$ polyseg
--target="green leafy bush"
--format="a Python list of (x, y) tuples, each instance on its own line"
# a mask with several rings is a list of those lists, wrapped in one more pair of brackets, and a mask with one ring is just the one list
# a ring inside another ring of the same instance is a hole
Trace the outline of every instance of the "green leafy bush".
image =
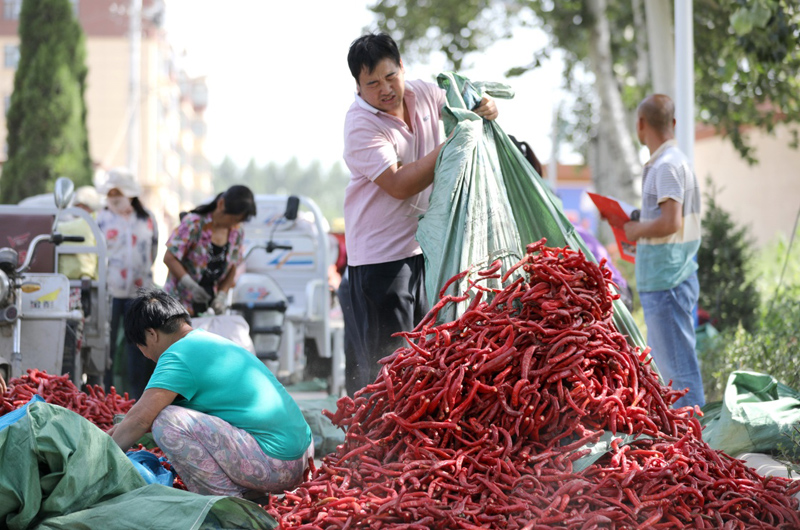
[(795, 389), (800, 388), (800, 364), (798, 364), (798, 353), (800, 349), (800, 286), (784, 292), (780, 299), (774, 301), (771, 312), (766, 307), (752, 332), (740, 327), (723, 331), (701, 354), (701, 363), (706, 399), (708, 402), (721, 400), (728, 377), (734, 370), (751, 370), (771, 375), (781, 382)]
[(754, 329), (760, 298), (750, 271), (753, 254), (752, 245), (746, 227), (738, 227), (728, 212), (719, 207), (716, 201), (718, 191), (711, 181), (707, 179), (702, 230), (701, 246), (698, 252), (698, 279), (700, 286), (699, 306), (710, 314), (714, 327), (721, 331), (741, 326), (749, 332)]
[(728, 376), (734, 370), (745, 369), (769, 374), (788, 386), (800, 390), (800, 364), (797, 359), (800, 352), (800, 247), (784, 240), (780, 240), (761, 251), (753, 259), (752, 273), (756, 280), (754, 285), (761, 294), (762, 303), (753, 317), (749, 329), (741, 326), (721, 331), (719, 335), (706, 343), (705, 349), (700, 352), (701, 366), (707, 402), (721, 400)]

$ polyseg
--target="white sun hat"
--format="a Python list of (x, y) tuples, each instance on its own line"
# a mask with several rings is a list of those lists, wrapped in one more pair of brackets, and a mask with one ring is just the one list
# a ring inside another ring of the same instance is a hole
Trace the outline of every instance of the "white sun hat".
[(107, 171), (107, 179), (97, 188), (102, 195), (107, 195), (110, 190), (116, 188), (125, 196), (129, 198), (138, 197), (141, 193), (141, 187), (134, 177), (130, 170), (124, 167), (119, 167)]

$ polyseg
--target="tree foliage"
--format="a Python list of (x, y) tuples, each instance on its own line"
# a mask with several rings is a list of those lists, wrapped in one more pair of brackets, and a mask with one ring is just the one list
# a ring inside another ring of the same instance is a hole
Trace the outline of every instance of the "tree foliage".
[(92, 166), (89, 153), (84, 94), (87, 74), (85, 42), (83, 32), (73, 13), (69, 0), (39, 0), (23, 2), (19, 22), (20, 56), (7, 118), (8, 136), (8, 160), (5, 164), (0, 182), (0, 196), (3, 202), (13, 203), (29, 196), (50, 191), (56, 178), (62, 176), (70, 177), (78, 185), (91, 184)]
[[(771, 132), (778, 123), (798, 124), (800, 116), (800, 5), (794, 0), (694, 0), (696, 110), (698, 118), (728, 136), (739, 153), (748, 161), (755, 162), (757, 155), (742, 132), (752, 125)], [(531, 63), (524, 65), (508, 65), (508, 75), (520, 75), (536, 67), (557, 48), (564, 52), (565, 64), (564, 81), (567, 89), (585, 95), (574, 74), (578, 69), (589, 71), (592, 19), (589, 0), (378, 0), (369, 8), (375, 13), (378, 27), (394, 36), (405, 53), (416, 55), (435, 49), (442, 50), (455, 70), (461, 68), (469, 54), (484, 48), (496, 39), (510, 36), (515, 25), (540, 26), (551, 38), (546, 48), (531, 51)], [(644, 52), (636, 43), (635, 4), (642, 1), (608, 0), (605, 11), (611, 30), (612, 67), (617, 79), (617, 85), (628, 110), (632, 109), (650, 89), (650, 82), (643, 82), (637, 71), (639, 55)], [(576, 148), (585, 153), (599, 114), (597, 102), (583, 97), (570, 116), (572, 140), (577, 142)]]
[(699, 116), (701, 120), (714, 126), (728, 136), (739, 153), (752, 164), (757, 161), (757, 155), (743, 133), (751, 125), (772, 132), (775, 126), (782, 123), (794, 124), (794, 147), (798, 147), (796, 123), (800, 122), (800, 4), (794, 0), (704, 0), (695, 2), (696, 80)]
[(697, 256), (699, 268), (698, 277), (701, 288), (699, 306), (708, 311), (712, 318), (713, 325), (720, 330), (733, 329), (740, 325), (747, 331), (752, 331), (756, 324), (756, 317), (760, 302), (760, 297), (751, 274), (752, 248), (746, 227), (738, 227), (733, 221), (730, 214), (721, 208), (716, 201), (717, 191), (709, 180), (707, 184), (706, 202), (702, 225), (702, 242)]
[(223, 191), (233, 184), (244, 184), (257, 194), (290, 194), (307, 196), (315, 202), (329, 221), (343, 216), (344, 191), (349, 181), (350, 174), (338, 163), (326, 169), (316, 160), (306, 167), (301, 166), (295, 158), (283, 165), (272, 162), (259, 167), (253, 159), (243, 168), (239, 168), (228, 156), (214, 170), (214, 180), (217, 192)]
[(798, 242), (799, 230), (786, 240), (782, 237), (754, 254), (751, 259), (752, 267), (747, 276), (755, 281), (761, 302), (747, 328), (742, 326), (725, 329), (716, 337), (708, 343), (710, 347), (701, 352), (701, 368), (708, 402), (721, 399), (728, 376), (734, 370), (751, 370), (769, 374), (790, 387), (800, 390), (800, 373), (797, 362), (797, 353), (800, 342), (800, 262), (800, 246)]

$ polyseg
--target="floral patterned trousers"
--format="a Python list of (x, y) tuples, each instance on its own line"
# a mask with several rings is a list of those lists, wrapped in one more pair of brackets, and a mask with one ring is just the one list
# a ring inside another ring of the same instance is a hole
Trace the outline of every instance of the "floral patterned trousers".
[(304, 455), (296, 460), (284, 461), (266, 456), (252, 435), (216, 417), (183, 407), (169, 405), (157, 416), (151, 428), (155, 441), (175, 468), (189, 491), (206, 495), (217, 495), (241, 497), (249, 491), (277, 493), (292, 489), (301, 483), (308, 464), (308, 458), (313, 458), (314, 444), (310, 444)]

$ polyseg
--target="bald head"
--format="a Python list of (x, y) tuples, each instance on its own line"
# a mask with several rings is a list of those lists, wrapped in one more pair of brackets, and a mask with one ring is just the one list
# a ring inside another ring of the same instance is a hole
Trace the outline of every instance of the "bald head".
[(660, 134), (670, 136), (674, 135), (674, 114), (675, 110), (673, 102), (669, 96), (662, 94), (654, 94), (645, 98), (639, 105), (638, 110), (638, 114), (652, 129)]

